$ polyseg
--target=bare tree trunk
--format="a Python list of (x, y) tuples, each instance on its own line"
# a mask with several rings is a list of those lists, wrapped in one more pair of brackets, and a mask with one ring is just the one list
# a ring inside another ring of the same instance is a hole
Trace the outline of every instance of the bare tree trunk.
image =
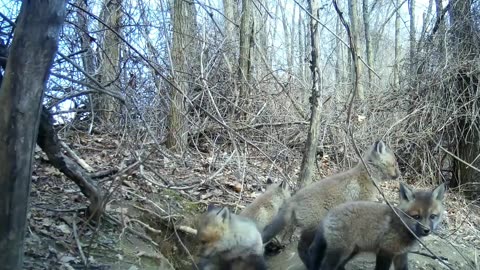
[(439, 24), (437, 34), (439, 36), (438, 41), (439, 39), (438, 45), (439, 51), (441, 56), (445, 57), (445, 40), (444, 36), (445, 34), (445, 23), (443, 19), (442, 18), (443, 9), (442, 0), (435, 0), (436, 16), (436, 20)]
[[(359, 37), (359, 20), (357, 4), (357, 0), (348, 0), (349, 6), (350, 30), (351, 28), (352, 37), (357, 54), (357, 58), (355, 62), (359, 63), (358, 55), (361, 50), (359, 44), (360, 46)], [(355, 70), (352, 66), (353, 71), (352, 72), (352, 81), (357, 84), (357, 97), (360, 101), (364, 99), (364, 90), (361, 82), (363, 65), (359, 64), (356, 70), (359, 74), (355, 75)]]
[[(372, 47), (370, 35), (370, 17), (368, 0), (364, 0), (362, 1), (363, 9), (364, 33), (365, 36), (366, 54), (367, 65), (372, 68), (373, 68), (373, 62)], [(372, 73), (370, 69), (368, 69), (368, 85), (370, 86), (372, 82)]]
[[(335, 53), (336, 57), (335, 68), (335, 77), (336, 87), (337, 89), (341, 89), (341, 85), (343, 80), (343, 55), (342, 51), (343, 45), (338, 38), (337, 40), (336, 38)], [(342, 30), (341, 23), (339, 18), (337, 18), (336, 21), (336, 36), (341, 37)]]
[(252, 24), (252, 15), (251, 0), (242, 0), (242, 11), (240, 31), (240, 43), (239, 66), (239, 80), (241, 83), (238, 99), (236, 102), (240, 106), (244, 106), (248, 105), (249, 92), (249, 85), (251, 74), (251, 54)]
[(294, 5), (293, 12), (291, 19), (291, 23), (290, 28), (291, 29), (290, 34), (290, 48), (289, 55), (290, 59), (289, 61), (292, 65), (293, 66), (289, 68), (292, 75), (294, 73), (295, 59), (294, 55), (295, 51), (295, 46), (296, 44), (295, 39), (296, 35), (295, 34), (297, 30), (298, 25), (299, 24), (295, 23), (295, 19), (297, 7), (297, 5)]
[[(395, 58), (394, 65), (394, 86), (398, 88), (399, 86), (399, 62), (400, 50), (399, 46), (400, 32), (400, 15), (398, 10), (395, 13), (395, 31), (394, 52), (394, 60)], [(398, 8), (400, 4), (400, 0), (396, 0), (395, 9), (398, 9)]]
[[(262, 9), (254, 9), (252, 16), (253, 25), (254, 27), (251, 40), (251, 58), (252, 60), (251, 77), (261, 77), (265, 69), (263, 67), (265, 66), (260, 53), (264, 53), (265, 54), (269, 51), (267, 47), (267, 35), (268, 15), (266, 11)], [(267, 1), (263, 0), (260, 0), (256, 2), (261, 6), (267, 8)], [(266, 54), (265, 57), (267, 59), (270, 57)], [(253, 35), (255, 35), (255, 39), (253, 39)]]
[[(311, 50), (311, 66), (310, 66), (312, 77), (312, 94), (310, 99), (311, 103), (311, 112), (310, 125), (301, 166), (299, 181), (298, 180), (300, 186), (306, 186), (312, 182), (318, 139), (319, 137), (322, 100), (322, 91), (321, 84), (322, 76), (320, 64), (320, 48), (319, 44), (320, 38), (320, 31), (318, 22), (311, 17), (310, 22)], [(315, 16), (317, 16), (319, 8), (319, 0), (309, 0), (309, 12)]]
[(409, 37), (410, 43), (410, 56), (409, 54), (410, 61), (410, 65), (409, 72), (412, 77), (415, 73), (415, 61), (416, 41), (415, 14), (415, 0), (408, 0), (409, 5), (408, 7), (410, 19), (410, 33)]
[(231, 68), (234, 62), (234, 57), (236, 49), (235, 43), (236, 39), (235, 23), (236, 23), (235, 15), (236, 3), (238, 3), (234, 0), (223, 0), (224, 16), (225, 16), (224, 25), (224, 30), (226, 42), (227, 57), (228, 67)]
[[(80, 29), (79, 33), (81, 50), (83, 51), (82, 56), (83, 67), (86, 72), (91, 75), (94, 75), (95, 66), (94, 65), (94, 53), (92, 47), (89, 45), (93, 42), (94, 38), (89, 35), (89, 28), (88, 30), (89, 19), (88, 21), (89, 16), (78, 9), (77, 14), (77, 22)], [(77, 5), (85, 10), (90, 11), (90, 7), (87, 5), (85, 0), (77, 0), (75, 5)]]
[(288, 24), (288, 21), (286, 7), (287, 1), (286, 2), (281, 4), (285, 5), (281, 10), (282, 16), (282, 21), (284, 37), (285, 43), (284, 41), (284, 46), (286, 55), (287, 65), (287, 73), (291, 75), (292, 68), (293, 64), (292, 63), (293, 59), (290, 54), (292, 45), (294, 45), (289, 42), (290, 40), (290, 36), (294, 33), (291, 33), (291, 29)]
[[(474, 62), (480, 53), (479, 49), (474, 45), (480, 43), (480, 41), (477, 36), (472, 11), (472, 0), (456, 1), (450, 0), (451, 9), (449, 10), (450, 16), (451, 28), (449, 32), (451, 33), (451, 58), (456, 60), (459, 66), (458, 70), (455, 74), (457, 80), (455, 85), (458, 97), (457, 96), (461, 118), (457, 121), (457, 131), (452, 135), (456, 136), (458, 143), (456, 147), (458, 157), (477, 168), (480, 168), (480, 158), (477, 157), (480, 152), (480, 132), (477, 127), (480, 126), (480, 120), (477, 114), (480, 103), (478, 98), (480, 79), (476, 71), (478, 67)], [(479, 186), (480, 173), (459, 161), (455, 160), (454, 166), (455, 172), (455, 178), (451, 185), (461, 187), (461, 190), (471, 199), (478, 199), (480, 196), (480, 184)]]
[(65, 15), (65, 0), (52, 0), (50, 1), (23, 1), (10, 52), (0, 90), (0, 149), (0, 210), (0, 264), (3, 269), (22, 269), (23, 263), (23, 245), (25, 234), (32, 168), (33, 156), (38, 131), (40, 111), (44, 89), (58, 44), (58, 38)]
[(173, 32), (172, 57), (172, 71), (174, 79), (174, 83), (176, 88), (171, 90), (171, 104), (168, 119), (168, 133), (166, 143), (167, 147), (177, 152), (182, 152), (186, 150), (187, 144), (186, 108), (184, 100), (189, 90), (190, 63), (192, 63), (194, 46), (193, 45), (196, 28), (196, 13), (194, 3), (182, 0), (174, 0), (173, 17)]
[(305, 35), (303, 27), (303, 20), (302, 13), (304, 12), (299, 11), (298, 14), (298, 58), (299, 62), (298, 67), (298, 74), (301, 80), (304, 81), (306, 80), (305, 75), (304, 67), (305, 49), (305, 43), (304, 41)]
[[(98, 79), (109, 91), (117, 92), (119, 90), (115, 86), (115, 82), (118, 80), (120, 71), (119, 69), (120, 53), (120, 38), (114, 32), (109, 29), (105, 29), (101, 44), (99, 51), (100, 61)], [(109, 96), (99, 94), (94, 96), (94, 108), (97, 114), (97, 118), (102, 123), (111, 127), (115, 124), (117, 119), (114, 119), (118, 112), (118, 107), (115, 99)], [(112, 29), (119, 33), (121, 28), (121, 22), (123, 14), (122, 9), (122, 0), (104, 0), (101, 13), (101, 17), (106, 24)]]

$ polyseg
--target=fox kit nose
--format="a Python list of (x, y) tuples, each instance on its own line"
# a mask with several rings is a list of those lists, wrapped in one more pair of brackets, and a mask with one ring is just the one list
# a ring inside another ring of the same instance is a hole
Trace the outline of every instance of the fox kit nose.
[(397, 179), (401, 174), (401, 173), (398, 167), (396, 167), (392, 175), (391, 176), (392, 179)]
[(426, 227), (424, 227), (423, 226), (422, 231), (423, 236), (425, 236), (429, 235), (430, 231), (430, 228)]

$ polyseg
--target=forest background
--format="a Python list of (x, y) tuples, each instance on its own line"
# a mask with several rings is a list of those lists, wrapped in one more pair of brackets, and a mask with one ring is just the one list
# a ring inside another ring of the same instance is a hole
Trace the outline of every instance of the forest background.
[[(287, 180), (293, 188), (305, 185), (316, 179), (352, 166), (358, 159), (357, 153), (379, 139), (385, 140), (396, 152), (404, 179), (413, 185), (426, 186), (447, 182), (450, 190), (470, 205), (476, 205), (480, 194), (480, 147), (479, 38), (480, 2), (475, 0), (293, 0), (236, 0), (210, 1), (165, 0), (153, 1), (131, 0), (68, 0), (66, 17), (60, 34), (58, 48), (43, 99), (32, 187), (32, 216), (49, 214), (57, 225), (59, 216), (50, 205), (86, 205), (85, 219), (124, 213), (128, 207), (114, 202), (124, 200), (148, 200), (151, 193), (159, 196), (154, 204), (161, 213), (161, 227), (179, 223), (186, 210), (196, 214), (203, 209), (203, 203), (190, 207), (186, 201), (212, 201), (238, 207), (261, 191), (268, 179)], [(22, 1), (0, 1), (0, 60), (5, 71)], [(111, 216), (121, 228), (133, 223), (152, 233), (157, 229), (145, 219), (126, 222)], [(70, 242), (72, 253), (83, 252)], [(166, 210), (158, 202), (174, 208)], [(82, 227), (81, 233), (84, 237), (88, 228)], [(76, 185), (67, 186), (70, 178)], [(52, 193), (52, 187), (63, 187)], [(89, 260), (83, 254), (83, 263)]]

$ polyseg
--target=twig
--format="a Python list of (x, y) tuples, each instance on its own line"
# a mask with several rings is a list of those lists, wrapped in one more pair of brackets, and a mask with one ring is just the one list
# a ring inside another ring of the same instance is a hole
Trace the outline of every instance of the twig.
[(108, 169), (91, 173), (90, 176), (93, 179), (97, 178), (101, 178), (109, 176), (118, 172), (118, 169), (116, 168), (110, 168), (112, 169)]
[(163, 232), (162, 231), (157, 229), (153, 228), (147, 224), (137, 219), (131, 219), (133, 218), (129, 219), (129, 221), (137, 222), (138, 223), (148, 230), (154, 233), (155, 233), (159, 234)]
[[(432, 259), (436, 259), (436, 257), (426, 253), (419, 251), (412, 251), (409, 253), (420, 255), (420, 256), (424, 256)], [(443, 256), (438, 256), (443, 260), (448, 261), (448, 258)]]
[(236, 152), (236, 150), (235, 149), (232, 153), (217, 171), (210, 176), (209, 176), (205, 182), (209, 182), (210, 181), (218, 175), (230, 162), (230, 161)]
[(83, 251), (82, 246), (80, 240), (78, 236), (76, 222), (76, 214), (74, 214), (73, 217), (72, 224), (73, 232), (76, 244), (85, 267), (88, 268), (88, 260), (87, 260)]
[(90, 166), (73, 151), (64, 141), (60, 141), (60, 144), (75, 161), (83, 168), (87, 171), (89, 172), (93, 172), (95, 170)]
[(189, 257), (195, 266), (196, 267), (197, 267), (195, 263), (195, 261), (193, 257), (188, 249), (184, 244), (178, 233), (175, 225), (173, 223), (173, 228), (176, 236), (181, 245), (187, 253)]
[[(141, 233), (136, 231), (129, 227), (126, 227), (126, 230), (131, 233), (141, 238), (146, 241), (150, 242), (153, 245), (157, 247), (159, 246), (158, 244), (149, 237)], [(108, 219), (113, 222), (119, 226), (122, 226), (122, 224), (119, 220), (112, 216), (108, 214), (103, 215)]]
[(456, 159), (462, 163), (473, 169), (478, 172), (480, 172), (480, 169), (479, 169), (471, 164), (465, 161), (457, 156), (446, 149), (439, 145), (438, 146), (439, 148)]

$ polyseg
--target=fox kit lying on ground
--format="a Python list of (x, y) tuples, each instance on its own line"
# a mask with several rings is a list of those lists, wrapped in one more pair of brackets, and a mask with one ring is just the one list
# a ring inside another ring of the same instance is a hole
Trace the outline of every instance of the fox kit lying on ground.
[(408, 270), (407, 254), (417, 241), (413, 233), (418, 237), (428, 236), (437, 226), (441, 220), (444, 211), (443, 202), (445, 187), (443, 183), (431, 191), (413, 191), (405, 185), (400, 184), (400, 203), (395, 209), (399, 216), (386, 204), (362, 201), (346, 203), (332, 209), (322, 221), (317, 231), (313, 242), (309, 249), (308, 253), (307, 266), (311, 270), (330, 270), (343, 269), (347, 262), (360, 252), (376, 252), (376, 270), (389, 270), (393, 260), (395, 270)]
[(198, 269), (213, 270), (243, 269), (248, 270), (262, 270), (267, 268), (263, 256), (263, 245), (260, 234), (254, 222), (247, 218), (233, 214), (226, 207), (222, 208), (218, 208), (209, 206), (207, 212), (202, 215), (199, 220), (197, 226), (197, 237), (200, 243), (200, 260), (198, 265)]
[[(357, 165), (348, 171), (331, 176), (311, 184), (301, 189), (284, 204), (270, 225), (266, 226), (262, 234), (264, 244), (269, 241), (277, 234), (288, 225), (300, 226), (302, 229), (313, 228), (317, 227), (321, 219), (325, 216), (329, 209), (335, 206), (348, 201), (367, 200), (376, 200), (377, 191), (361, 160)], [(369, 170), (376, 179), (396, 179), (400, 174), (397, 162), (393, 152), (383, 141), (376, 141), (363, 155), (363, 159), (369, 166)]]
[(240, 213), (241, 216), (247, 217), (253, 220), (256, 224), (260, 232), (270, 223), (278, 212), (280, 208), (283, 204), (291, 195), (286, 181), (275, 184), (271, 184), (263, 194), (259, 196)]

